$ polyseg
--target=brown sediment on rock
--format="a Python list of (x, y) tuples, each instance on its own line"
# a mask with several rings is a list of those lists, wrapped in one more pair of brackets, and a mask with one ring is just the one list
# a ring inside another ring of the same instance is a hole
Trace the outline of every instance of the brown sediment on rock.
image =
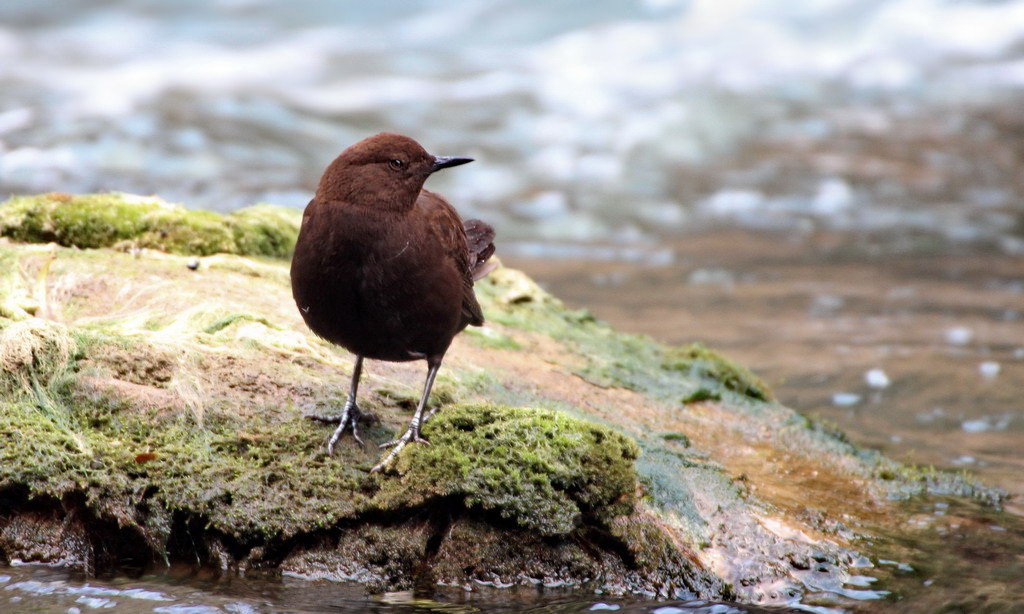
[(114, 378), (104, 378), (92, 376), (83, 376), (77, 379), (76, 386), (80, 394), (87, 395), (92, 395), (99, 398), (117, 398), (122, 400), (135, 411), (148, 412), (178, 413), (185, 409), (186, 405), (183, 399), (178, 395), (161, 387), (136, 383)]
[[(801, 576), (810, 560), (842, 581), (872, 525), (896, 521), (893, 498), (936, 491), (995, 499), (999, 496), (961, 475), (908, 468), (853, 446), (840, 435), (775, 403), (756, 376), (702, 347), (669, 348), (642, 337), (617, 333), (584, 312), (569, 310), (520, 272), (500, 268), (476, 285), (489, 324), (478, 334), (457, 337), (431, 403), (445, 405), (424, 430), (433, 445), (407, 448), (389, 475), (368, 475), (379, 453), (344, 439), (334, 459), (322, 454), (328, 430), (302, 417), (316, 406), (321, 413), (344, 402), (353, 359), (305, 330), (289, 294), (286, 262), (217, 255), (202, 257), (196, 271), (188, 267), (193, 256), (59, 247), (48, 269), (48, 296), (62, 322), (0, 312), (0, 354), (18, 366), (0, 380), (0, 558), (60, 562), (94, 570), (179, 562), (225, 570), (356, 579), (379, 591), (438, 583), (461, 586), (559, 584), (621, 592), (736, 599), (764, 604), (786, 604), (807, 591)], [(368, 443), (384, 442), (403, 428), (423, 375), (418, 365), (370, 362), (365, 368), (361, 405), (378, 419), (363, 426)], [(6, 243), (0, 256), (28, 274), (0, 279), (0, 299), (31, 294), (26, 284), (51, 256), (39, 245)]]
[(324, 579), (336, 581), (354, 581), (364, 583), (370, 592), (381, 592), (389, 590), (412, 590), (425, 568), (429, 542), (434, 536), (430, 522), (422, 518), (415, 518), (404, 523), (387, 525), (367, 523), (325, 535), (293, 549), (281, 563), (281, 572), (309, 579)]

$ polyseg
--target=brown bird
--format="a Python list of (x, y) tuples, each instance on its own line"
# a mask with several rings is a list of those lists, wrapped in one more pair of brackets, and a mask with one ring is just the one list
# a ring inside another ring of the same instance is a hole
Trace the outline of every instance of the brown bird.
[(494, 251), (494, 229), (480, 220), (462, 221), (456, 210), (441, 196), (423, 189), (425, 179), (438, 170), (471, 162), (472, 158), (432, 156), (412, 138), (384, 132), (357, 143), (341, 153), (325, 170), (315, 195), (306, 207), (291, 267), (293, 296), (304, 320), (315, 334), (352, 352), (356, 356), (348, 398), (340, 416), (313, 418), (340, 423), (328, 442), (328, 455), (348, 427), (359, 443), (358, 424), (361, 415), (356, 398), (364, 358), (391, 361), (427, 360), (428, 371), (422, 395), (406, 433), (382, 446), (394, 448), (372, 471), (383, 469), (409, 442), (423, 442), (419, 429), (431, 415), (423, 415), (437, 371), (454, 336), (468, 325), (482, 326), (484, 319), (472, 287), (496, 265), (487, 262)]

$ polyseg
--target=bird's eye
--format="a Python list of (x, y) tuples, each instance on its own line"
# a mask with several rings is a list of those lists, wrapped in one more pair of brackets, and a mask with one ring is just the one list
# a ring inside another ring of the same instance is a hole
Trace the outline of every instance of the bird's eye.
[(389, 161), (389, 165), (392, 169), (396, 170), (400, 170), (404, 165), (404, 161), (397, 159), (393, 159)]

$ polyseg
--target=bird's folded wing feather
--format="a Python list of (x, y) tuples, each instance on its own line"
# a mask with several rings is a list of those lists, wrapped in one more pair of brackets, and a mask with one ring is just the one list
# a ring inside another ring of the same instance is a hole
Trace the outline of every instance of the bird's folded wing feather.
[(470, 324), (481, 325), (484, 321), (482, 310), (473, 291), (473, 268), (475, 257), (470, 251), (465, 230), (461, 218), (455, 209), (441, 196), (427, 190), (422, 190), (415, 204), (424, 211), (431, 223), (430, 227), (443, 247), (451, 262), (461, 276), (463, 283), (463, 294), (462, 311)]
[(470, 257), (470, 267), (474, 281), (480, 280), (496, 267), (496, 263), (489, 263), (488, 261), (495, 251), (494, 241), (495, 233), (490, 225), (478, 219), (465, 220), (463, 225), (467, 239)]

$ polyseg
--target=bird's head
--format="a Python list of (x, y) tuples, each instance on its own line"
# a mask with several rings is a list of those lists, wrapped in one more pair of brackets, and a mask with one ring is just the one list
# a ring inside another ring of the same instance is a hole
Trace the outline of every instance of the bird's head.
[(317, 200), (322, 202), (339, 201), (376, 207), (397, 208), (411, 207), (422, 188), (427, 177), (438, 170), (471, 162), (472, 158), (435, 156), (430, 154), (418, 143), (409, 137), (388, 133), (381, 133), (356, 143), (345, 150), (328, 166), (321, 179), (317, 191)]

